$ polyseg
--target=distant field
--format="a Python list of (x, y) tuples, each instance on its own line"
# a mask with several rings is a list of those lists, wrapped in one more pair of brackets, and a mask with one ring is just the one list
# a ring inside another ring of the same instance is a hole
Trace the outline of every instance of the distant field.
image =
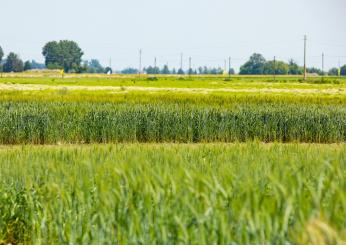
[(164, 76), (132, 75), (113, 75), (109, 76), (105, 75), (66, 75), (64, 79), (56, 75), (54, 77), (41, 74), (32, 75), (28, 74), (7, 74), (2, 78), (0, 78), (0, 84), (39, 84), (43, 85), (86, 86), (120, 86), (131, 87), (135, 86), (144, 87), (181, 88), (267, 88), (316, 88), (320, 89), (325, 88), (346, 88), (346, 77), (327, 77), (323, 79), (320, 77), (310, 77), (307, 81), (303, 81), (301, 77), (293, 76), (278, 76), (274, 82), (273, 76), (232, 76), (230, 80), (225, 76)]
[[(283, 142), (307, 142), (326, 143), (341, 142), (346, 139), (346, 83), (334, 84), (321, 84), (290, 82), (264, 82), (269, 77), (237, 77), (238, 81), (224, 81), (225, 77), (194, 77), (188, 80), (170, 76), (159, 77), (157, 81), (150, 81), (145, 78), (119, 76), (108, 79), (106, 75), (101, 78), (67, 78), (63, 79), (49, 78), (2, 78), (0, 86), (0, 109), (2, 116), (0, 120), (0, 144), (32, 143), (36, 144), (77, 143), (153, 142), (224, 142), (245, 141), (257, 139), (266, 142), (278, 141)], [(255, 79), (252, 82), (246, 79)], [(287, 79), (282, 77), (277, 79)]]
[(148, 145), (135, 144), (76, 146), (0, 147), (0, 241), (17, 243), (74, 244), (106, 244), (110, 241), (121, 244), (139, 243), (146, 244), (175, 244), (180, 243), (217, 244), (228, 244), (231, 240), (236, 244), (307, 244), (316, 240), (322, 244), (341, 244), (346, 238), (345, 222), (346, 212), (345, 176), (346, 168), (346, 148), (344, 144), (336, 145), (276, 144), (247, 143), (230, 145), (218, 144), (176, 145), (172, 144)]

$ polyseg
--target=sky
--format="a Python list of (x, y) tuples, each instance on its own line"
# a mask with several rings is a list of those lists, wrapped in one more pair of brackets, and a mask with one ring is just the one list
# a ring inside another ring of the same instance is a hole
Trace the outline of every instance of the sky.
[(153, 65), (155, 56), (160, 66), (167, 64), (171, 67), (180, 67), (180, 54), (183, 53), (184, 61), (184, 68), (188, 70), (188, 58), (191, 57), (193, 67), (203, 66), (224, 67), (225, 59), (232, 58), (232, 65), (237, 71), (253, 52), (261, 53), (266, 59), (271, 60), (275, 56), (281, 60), (287, 61), (291, 58), (303, 65), (303, 36), (307, 34), (307, 66), (321, 67), (322, 53), (325, 53), (325, 69), (337, 66), (339, 62), (346, 65), (346, 0), (148, 0), (4, 0), (0, 0), (0, 14), (2, 21), (0, 32), (0, 45), (6, 53), (15, 52), (24, 60), (33, 59), (43, 62), (41, 51), (47, 41), (67, 39), (76, 41), (84, 52), (83, 59), (97, 58), (106, 67), (110, 62), (114, 69), (118, 70), (128, 67), (139, 67), (139, 49), (143, 50), (143, 66)]

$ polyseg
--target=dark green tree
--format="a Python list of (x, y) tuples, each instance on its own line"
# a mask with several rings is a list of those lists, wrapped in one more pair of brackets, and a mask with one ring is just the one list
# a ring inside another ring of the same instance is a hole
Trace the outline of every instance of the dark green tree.
[(288, 74), (289, 68), (289, 66), (285, 63), (281, 61), (269, 61), (265, 63), (263, 71), (263, 74), (268, 75), (276, 74), (279, 75), (284, 75)]
[(144, 71), (148, 74), (158, 74), (160, 73), (160, 69), (157, 67), (150, 66), (144, 69)]
[(24, 71), (31, 70), (32, 69), (31, 62), (30, 61), (26, 61), (24, 64)]
[(298, 64), (292, 59), (291, 59), (288, 64), (288, 70), (289, 68), (288, 74), (293, 75), (299, 75), (303, 74), (303, 68), (298, 66)]
[(104, 73), (107, 74), (112, 74), (113, 72), (112, 68), (108, 67), (107, 66), (104, 70)]
[(49, 42), (43, 47), (42, 53), (45, 58), (45, 64), (48, 69), (63, 69), (67, 72), (78, 72), (82, 71), (81, 66), (81, 59), (84, 54), (76, 42), (67, 40), (63, 40), (58, 42), (55, 41)]
[(91, 59), (90, 61), (86, 61), (84, 65), (86, 68), (86, 72), (89, 73), (105, 73), (105, 69), (100, 63), (97, 59)]
[(240, 67), (240, 74), (254, 74), (252, 75), (259, 74), (263, 74), (264, 66), (266, 62), (265, 58), (260, 54), (254, 53), (246, 63)]
[(342, 76), (346, 76), (346, 65), (345, 65), (341, 67), (340, 70), (340, 75)]
[(179, 67), (177, 74), (182, 75), (184, 75), (186, 73), (180, 68)]
[(7, 56), (6, 61), (3, 67), (4, 72), (22, 72), (24, 69), (23, 61), (18, 57), (18, 55), (12, 52)]
[(2, 59), (4, 55), (3, 49), (2, 49), (0, 45), (0, 64), (1, 66)]
[(332, 68), (328, 71), (328, 75), (331, 76), (338, 76), (338, 68)]
[(139, 72), (139, 70), (134, 68), (128, 67), (130, 68), (126, 68), (121, 71), (122, 74), (138, 74)]
[(307, 73), (314, 74), (322, 75), (322, 70), (318, 68), (312, 67), (308, 68), (307, 69)]
[(2, 59), (4, 55), (3, 49), (2, 49), (0, 45), (0, 68), (1, 76), (3, 71)]
[(163, 69), (161, 70), (161, 74), (170, 74), (170, 71), (167, 65), (164, 65)]

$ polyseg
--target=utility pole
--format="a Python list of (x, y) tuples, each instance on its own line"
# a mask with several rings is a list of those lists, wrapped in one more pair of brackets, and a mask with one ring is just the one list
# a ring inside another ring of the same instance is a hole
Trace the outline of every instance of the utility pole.
[(157, 72), (157, 59), (155, 56), (154, 61), (154, 75), (158, 74), (157, 73), (156, 70)]
[(193, 58), (189, 57), (189, 77), (191, 77), (192, 69), (192, 59)]
[(306, 49), (307, 37), (308, 36), (304, 35), (304, 80), (306, 80)]
[(276, 81), (276, 56), (274, 56), (274, 81)]
[(142, 67), (142, 49), (140, 49), (139, 52), (139, 77), (141, 75)]
[(183, 53), (181, 53), (180, 56), (180, 68), (182, 72), (183, 70)]
[(228, 71), (229, 79), (231, 78), (231, 57), (229, 57), (229, 67)]
[(227, 71), (227, 61), (225, 58), (224, 63), (224, 74), (228, 74), (226, 73)]
[(322, 83), (324, 79), (324, 53), (322, 53)]

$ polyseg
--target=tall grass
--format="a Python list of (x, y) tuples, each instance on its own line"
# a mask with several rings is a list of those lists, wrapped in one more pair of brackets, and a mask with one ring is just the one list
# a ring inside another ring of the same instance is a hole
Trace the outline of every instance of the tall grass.
[(266, 142), (278, 141), (283, 142), (289, 142), (293, 141), (326, 143), (333, 142), (343, 142), (346, 138), (346, 107), (334, 105), (325, 106), (319, 105), (303, 105), (267, 103), (259, 104), (235, 104), (222, 107), (167, 103), (150, 104), (114, 103), (96, 103), (82, 102), (78, 103), (50, 102), (1, 102), (0, 107), (0, 144), (52, 144), (60, 142), (71, 143), (100, 143), (123, 142), (225, 142), (244, 141), (257, 139)]
[(35, 147), (29, 146), (0, 149), (0, 243), (67, 244), (127, 244), (131, 243), (152, 244), (233, 244), (307, 244), (315, 239), (326, 244), (335, 244), (345, 239), (346, 195), (345, 191), (346, 151), (345, 145), (316, 145), (280, 144), (268, 145), (250, 143), (230, 145), (215, 144), (211, 145), (121, 145), (53, 147)]

